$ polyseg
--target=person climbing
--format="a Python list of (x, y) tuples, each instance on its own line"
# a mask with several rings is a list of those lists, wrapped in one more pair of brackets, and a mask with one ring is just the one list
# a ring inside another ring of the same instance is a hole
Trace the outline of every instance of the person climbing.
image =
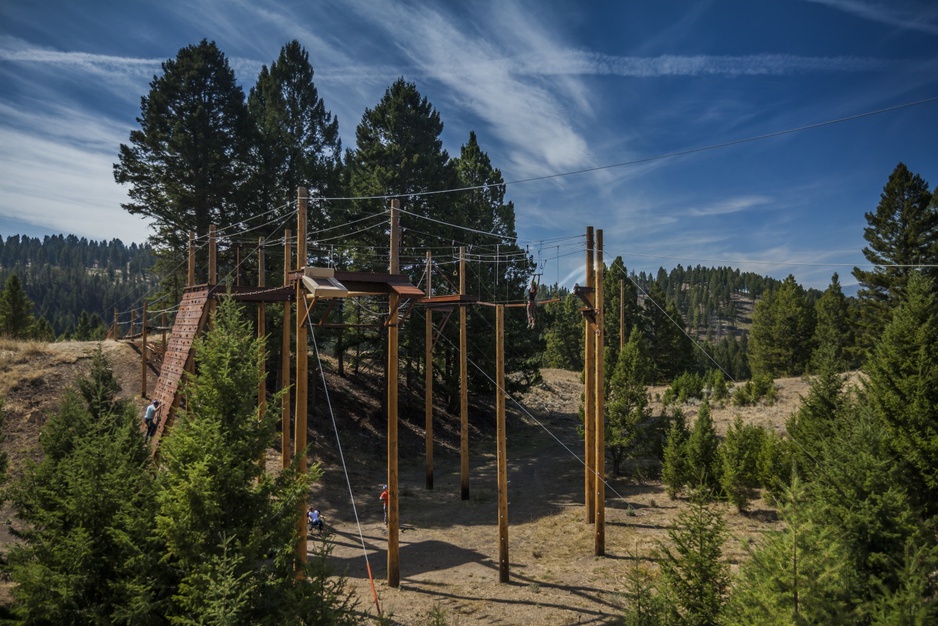
[(158, 423), (156, 419), (156, 414), (159, 408), (160, 404), (159, 400), (154, 399), (148, 406), (144, 415), (144, 422), (146, 429), (145, 442), (148, 442), (155, 432)]
[(535, 275), (532, 279), (527, 295), (527, 306), (526, 304), (528, 329), (533, 329), (535, 325), (535, 314), (536, 300), (538, 289), (538, 275)]
[(387, 527), (388, 521), (388, 506), (389, 498), (388, 485), (383, 485), (383, 490), (378, 498), (382, 501), (383, 506), (384, 518), (384, 523)]

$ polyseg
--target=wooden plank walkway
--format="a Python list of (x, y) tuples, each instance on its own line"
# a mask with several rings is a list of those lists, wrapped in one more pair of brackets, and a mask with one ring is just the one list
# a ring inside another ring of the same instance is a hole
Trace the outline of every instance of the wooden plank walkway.
[(203, 285), (186, 290), (176, 317), (163, 359), (160, 375), (152, 398), (160, 401), (159, 423), (151, 443), (155, 451), (159, 440), (168, 423), (172, 421), (178, 406), (177, 395), (180, 382), (192, 357), (192, 344), (207, 320), (210, 291), (208, 286)]

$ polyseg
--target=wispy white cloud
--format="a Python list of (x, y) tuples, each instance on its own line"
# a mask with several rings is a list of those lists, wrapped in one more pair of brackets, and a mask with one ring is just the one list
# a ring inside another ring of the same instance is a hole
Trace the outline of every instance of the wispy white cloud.
[(820, 4), (873, 21), (910, 30), (922, 32), (938, 36), (938, 4), (930, 0), (806, 0), (810, 2)]
[(14, 130), (3, 129), (0, 144), (0, 167), (4, 172), (4, 183), (0, 189), (0, 215), (42, 226), (53, 232), (71, 233), (97, 239), (117, 237), (126, 242), (143, 242), (146, 236), (146, 224), (139, 218), (128, 215), (119, 205), (127, 200), (125, 191), (112, 181), (113, 155), (89, 150)]
[(690, 206), (686, 214), (692, 217), (706, 217), (731, 214), (747, 211), (753, 208), (766, 205), (771, 202), (771, 198), (764, 196), (744, 196), (720, 200), (709, 204)]
[(8, 35), (0, 35), (0, 62), (15, 64), (26, 64), (63, 74), (67, 72), (78, 73), (87, 78), (106, 82), (118, 88), (132, 87), (137, 92), (141, 83), (145, 85), (147, 80), (159, 71), (162, 59), (115, 56), (72, 51), (63, 51), (36, 45)]

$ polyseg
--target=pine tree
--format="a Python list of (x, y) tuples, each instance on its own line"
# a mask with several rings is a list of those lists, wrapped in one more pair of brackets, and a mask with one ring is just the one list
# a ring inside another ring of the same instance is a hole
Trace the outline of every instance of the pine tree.
[(159, 258), (158, 268), (166, 286), (172, 286), (172, 277), (181, 278), (183, 285), (188, 232), (194, 232), (199, 237), (206, 237), (211, 224), (224, 228), (240, 224), (245, 217), (246, 203), (241, 191), (245, 181), (251, 130), (244, 95), (225, 56), (214, 42), (203, 41), (180, 49), (176, 57), (162, 63), (162, 74), (151, 81), (149, 93), (141, 99), (140, 129), (131, 131), (128, 144), (122, 144), (114, 171), (115, 181), (128, 187), (129, 201), (121, 206), (130, 213), (151, 218), (155, 233), (149, 237)]
[(0, 293), (0, 335), (15, 339), (27, 339), (32, 332), (35, 322), (32, 311), (33, 304), (24, 292), (19, 276), (13, 272), (7, 279), (3, 289)]
[[(917, 174), (911, 173), (905, 164), (899, 163), (889, 177), (876, 210), (865, 214), (868, 225), (864, 230), (864, 237), (869, 245), (863, 249), (863, 254), (874, 267), (870, 271), (854, 267), (853, 274), (861, 285), (858, 294), (865, 345), (871, 346), (891, 317), (891, 311), (903, 297), (910, 274), (919, 271), (938, 282), (938, 201), (929, 190), (928, 183)], [(915, 265), (925, 266), (913, 271)]]
[[(15, 583), (15, 613), (25, 623), (75, 624), (123, 622), (142, 623), (155, 619), (160, 589), (152, 586), (159, 577), (155, 542), (150, 531), (154, 515), (152, 483), (145, 472), (150, 459), (140, 433), (136, 412), (126, 403), (116, 401), (104, 375), (82, 380), (82, 388), (92, 390), (93, 405), (85, 404), (77, 393), (70, 391), (44, 429), (41, 441), (43, 456), (11, 489), (11, 501), (23, 525), (18, 530), (20, 541), (10, 553), (10, 574)], [(109, 363), (100, 355), (95, 356), (96, 367), (109, 369)]]
[(177, 588), (166, 614), (178, 623), (201, 623), (224, 619), (234, 623), (269, 624), (292, 623), (301, 618), (306, 623), (322, 623), (317, 615), (332, 614), (339, 606), (331, 603), (341, 594), (317, 596), (327, 604), (316, 601), (316, 589), (328, 586), (326, 570), (306, 569), (314, 577), (296, 586), (295, 532), (297, 516), (311, 480), (320, 474), (314, 465), (304, 479), (292, 468), (275, 476), (267, 473), (258, 462), (274, 439), (278, 417), (269, 409), (279, 404), (271, 401), (263, 420), (259, 420), (255, 394), (244, 390), (257, 388), (260, 345), (234, 301), (224, 299), (218, 306), (211, 330), (195, 343), (197, 373), (189, 379), (185, 391), (189, 403), (161, 444), (161, 470), (157, 485), (155, 533), (166, 543), (166, 563), (175, 576), (170, 586)]
[(835, 529), (813, 521), (809, 512), (810, 502), (806, 500), (804, 489), (796, 483), (785, 495), (781, 516), (786, 524), (782, 529), (767, 532), (754, 547), (747, 545), (748, 558), (740, 568), (723, 618), (725, 624), (744, 626), (755, 624), (786, 626), (793, 624), (852, 624), (849, 589), (846, 584), (848, 577), (848, 563)]
[(824, 345), (819, 348), (815, 355), (818, 364), (819, 372), (811, 381), (807, 396), (797, 411), (790, 416), (786, 424), (786, 430), (792, 442), (791, 450), (798, 474), (809, 482), (817, 475), (824, 447), (827, 442), (838, 437), (841, 421), (846, 418), (845, 411), (848, 407), (844, 396), (843, 377), (838, 373), (840, 361), (836, 356), (836, 351), (832, 346)]
[(803, 288), (797, 284), (793, 276), (789, 275), (778, 289), (771, 291), (756, 304), (749, 342), (749, 362), (754, 375), (766, 374), (772, 377), (799, 375), (805, 370), (810, 359), (815, 322), (813, 309), (808, 305)]
[(622, 461), (627, 457), (634, 445), (639, 425), (650, 417), (649, 402), (646, 386), (653, 376), (654, 366), (648, 357), (641, 332), (636, 328), (620, 354), (608, 388), (607, 415), (605, 441), (612, 454), (614, 476), (620, 475)]
[(687, 459), (687, 442), (689, 438), (689, 434), (683, 414), (677, 408), (672, 416), (663, 455), (662, 479), (669, 497), (674, 500), (684, 487), (692, 483), (693, 478)]
[[(262, 215), (265, 222), (279, 225), (278, 218), (288, 216), (294, 206), (298, 187), (305, 186), (311, 193), (326, 197), (340, 196), (341, 174), (341, 142), (338, 129), (338, 121), (326, 108), (313, 81), (314, 71), (307, 52), (295, 39), (281, 49), (279, 57), (269, 68), (263, 67), (248, 97), (247, 106), (255, 130), (251, 162), (250, 186), (255, 215)], [(308, 227), (311, 233), (333, 225), (328, 216), (340, 213), (321, 201), (310, 201)]]
[(869, 396), (876, 413), (889, 429), (889, 439), (897, 457), (908, 473), (911, 491), (932, 516), (938, 513), (938, 410), (938, 304), (934, 284), (919, 273), (911, 273), (902, 300), (891, 321), (886, 327), (865, 368), (869, 378)]
[(817, 323), (815, 329), (813, 343), (816, 347), (812, 360), (813, 368), (816, 372), (820, 365), (818, 361), (820, 357), (819, 351), (823, 349), (832, 351), (831, 357), (834, 361), (838, 371), (842, 371), (856, 364), (853, 356), (854, 348), (854, 332), (852, 326), (848, 302), (841, 289), (838, 274), (834, 272), (830, 285), (816, 304), (816, 315)]
[(719, 447), (721, 464), (721, 485), (724, 492), (739, 512), (743, 512), (761, 484), (760, 462), (763, 451), (766, 434), (764, 429), (753, 425), (744, 423), (741, 416), (737, 415), (733, 423), (728, 429), (723, 444)]
[(723, 547), (726, 537), (725, 523), (721, 515), (703, 494), (694, 493), (690, 505), (680, 513), (673, 527), (668, 532), (671, 545), (660, 545), (661, 591), (669, 605), (671, 614), (669, 623), (699, 626), (709, 626), (719, 624), (729, 587), (729, 567), (723, 556)]
[(714, 426), (708, 401), (704, 400), (699, 408), (697, 418), (691, 431), (686, 445), (687, 463), (688, 470), (692, 477), (693, 484), (698, 484), (710, 490), (716, 490), (720, 483), (721, 470), (718, 452), (719, 443)]

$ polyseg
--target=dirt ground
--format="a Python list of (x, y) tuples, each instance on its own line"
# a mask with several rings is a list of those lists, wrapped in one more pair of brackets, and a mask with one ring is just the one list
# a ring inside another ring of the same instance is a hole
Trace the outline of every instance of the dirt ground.
[[(413, 400), (401, 423), (400, 484), (400, 587), (387, 586), (387, 537), (378, 496), (386, 475), (386, 445), (378, 384), (346, 381), (327, 373), (340, 434), (337, 438), (320, 392), (312, 392), (315, 407), (310, 417), (312, 460), (322, 463), (324, 477), (309, 498), (322, 512), (331, 530), (332, 562), (356, 595), (363, 620), (378, 613), (367, 571), (370, 567), (381, 612), (395, 624), (616, 624), (622, 609), (623, 578), (633, 562), (649, 559), (684, 503), (670, 500), (659, 482), (607, 477), (605, 556), (594, 556), (595, 528), (584, 523), (582, 442), (577, 433), (577, 408), (582, 388), (578, 373), (545, 369), (542, 383), (517, 400), (508, 399), (509, 583), (499, 583), (494, 418), (471, 412), (469, 500), (460, 497), (457, 417), (440, 412), (434, 456), (434, 489), (426, 489), (421, 406), (419, 415)], [(10, 453), (13, 476), (27, 458), (36, 458), (38, 435), (62, 390), (87, 368), (97, 343), (0, 345), (0, 397), (6, 398), (6, 448)], [(780, 429), (808, 388), (802, 379), (779, 379), (779, 401), (771, 407), (715, 408), (712, 415), (721, 434), (737, 412), (747, 421)], [(743, 545), (779, 523), (775, 514), (763, 501), (755, 501), (745, 517), (725, 506), (731, 536), (724, 551), (734, 567), (744, 555)], [(140, 397), (140, 356), (128, 345), (104, 341), (103, 348), (113, 362), (125, 396), (133, 399), (142, 410), (147, 401)], [(689, 419), (696, 415), (696, 405), (684, 407)], [(0, 545), (12, 540), (0, 530)], [(149, 389), (155, 388), (156, 376), (150, 374)], [(651, 389), (652, 398), (665, 389)]]
[[(333, 530), (333, 562), (357, 592), (363, 612), (377, 613), (367, 573), (366, 558), (371, 569), (381, 610), (400, 624), (431, 624), (431, 616), (443, 616), (447, 624), (504, 624), (508, 625), (617, 624), (622, 610), (623, 577), (636, 560), (649, 559), (659, 541), (667, 541), (667, 532), (684, 502), (670, 500), (658, 481), (640, 483), (608, 477), (604, 557), (594, 557), (595, 530), (584, 522), (582, 444), (577, 432), (577, 405), (582, 387), (577, 373), (545, 369), (544, 382), (521, 398), (523, 409), (509, 399), (508, 436), (510, 583), (499, 583), (495, 441), (479, 432), (470, 440), (470, 499), (461, 500), (458, 450), (447, 448), (434, 451), (434, 489), (427, 490), (423, 455), (400, 459), (400, 587), (387, 586), (387, 536), (378, 499), (385, 470), (346, 457), (351, 496), (341, 466), (324, 458), (325, 476), (312, 497)], [(808, 388), (802, 379), (779, 379), (779, 402), (772, 407), (716, 408), (712, 415), (722, 433), (738, 411), (747, 421), (780, 428)], [(745, 517), (725, 506), (730, 538), (724, 551), (734, 567), (744, 555), (743, 544), (779, 523), (774, 511), (758, 500)], [(684, 408), (689, 417), (696, 415), (696, 405)]]

